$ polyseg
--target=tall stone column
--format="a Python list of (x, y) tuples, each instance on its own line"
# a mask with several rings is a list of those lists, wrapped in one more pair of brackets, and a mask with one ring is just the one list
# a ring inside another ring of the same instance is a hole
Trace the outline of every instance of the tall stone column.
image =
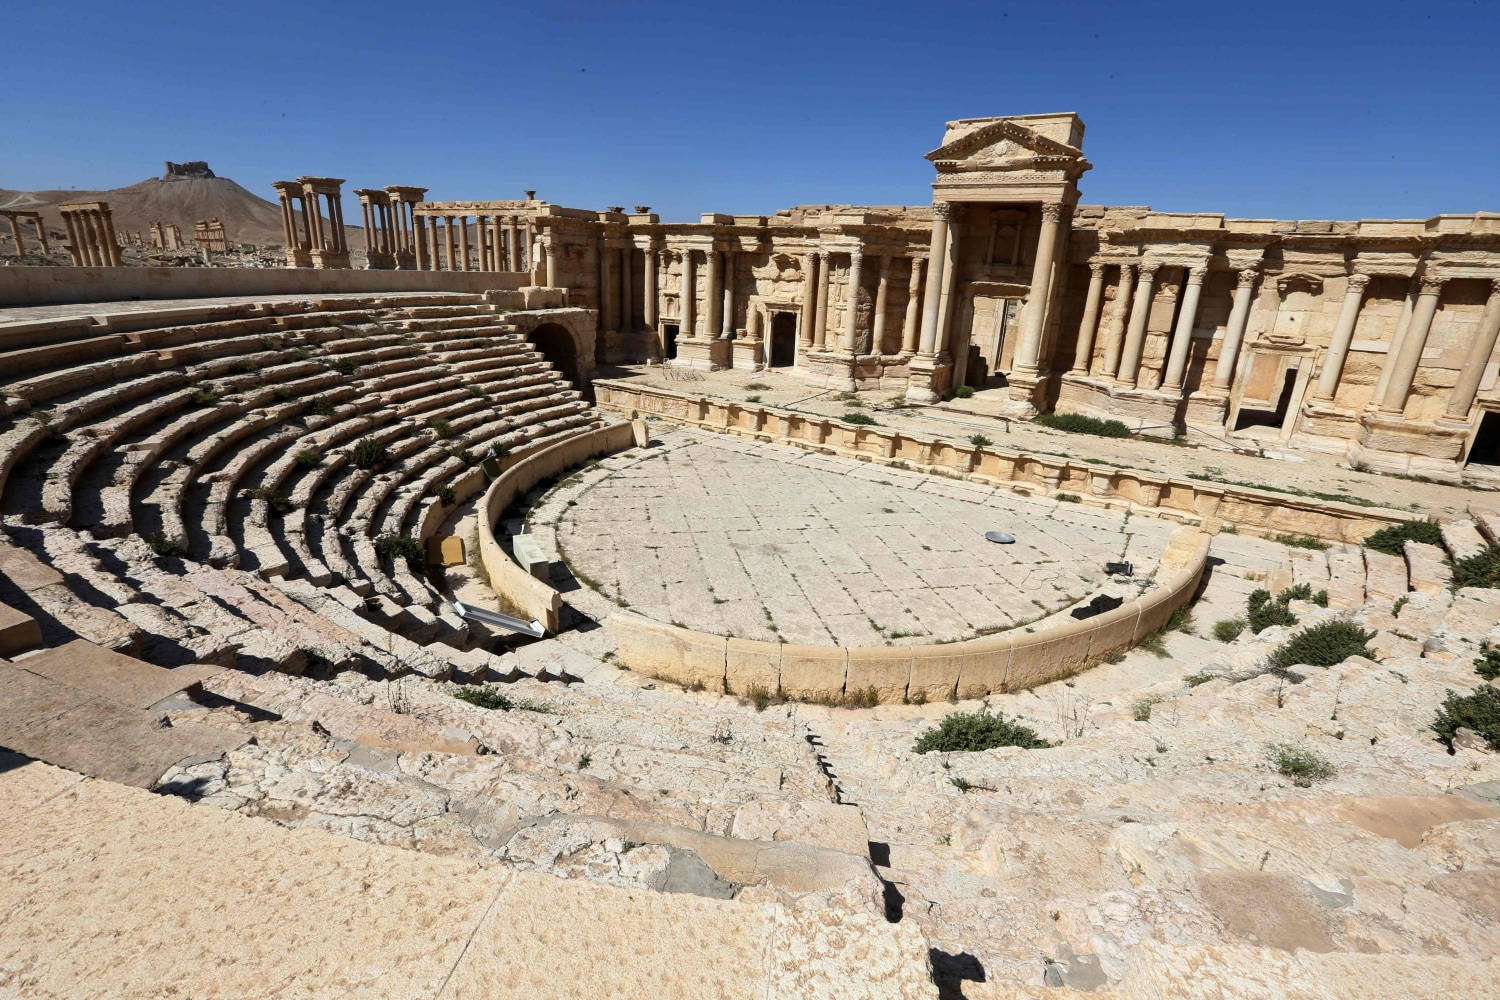
[(1500, 334), (1500, 277), (1491, 280), (1491, 289), (1475, 336), (1471, 343), (1457, 382), (1454, 387), (1445, 411), (1444, 419), (1451, 421), (1464, 421), (1473, 402), (1483, 375)]
[(1384, 396), (1391, 379), (1402, 345), (1409, 330), (1420, 285), (1419, 281), (1414, 278), (1410, 282), (1400, 318), (1388, 349), (1372, 399), (1377, 408)]
[(519, 271), (524, 270), (519, 244), (520, 227), (518, 218), (512, 214), (510, 218), (510, 226), (508, 234), (508, 246), (510, 257), (509, 263), (511, 271)]
[(1203, 283), (1206, 275), (1206, 267), (1191, 267), (1186, 276), (1182, 302), (1176, 327), (1173, 336), (1162, 390), (1170, 392), (1180, 392), (1184, 381), (1186, 365), (1190, 354), (1192, 334)]
[(69, 242), (68, 250), (73, 259), (73, 266), (85, 266), (81, 239), (79, 235), (74, 216), (69, 213), (63, 213), (62, 217)]
[(861, 282), (863, 253), (862, 247), (855, 247), (850, 254), (850, 263), (848, 278), (846, 313), (839, 344), (840, 350), (846, 353), (855, 353), (858, 340), (858, 317), (859, 287)]
[(1064, 207), (1059, 203), (1046, 203), (1041, 206), (1042, 221), (1036, 258), (1034, 264), (1021, 341), (1017, 350), (1015, 367), (1028, 375), (1039, 371), (1039, 353), (1045, 326), (1047, 306), (1050, 290), (1050, 283), (1058, 234)]
[(725, 250), (724, 255), (724, 272), (722, 276), (722, 301), (721, 324), (719, 340), (731, 340), (734, 335), (734, 295), (736, 254), (735, 250)]
[(632, 283), (633, 278), (632, 255), (632, 249), (628, 246), (620, 249), (619, 254), (620, 261), (621, 319), (621, 330), (628, 333), (634, 331)]
[(99, 211), (102, 224), (102, 233), (104, 241), (104, 257), (108, 265), (117, 267), (122, 265), (120, 249), (118, 241), (113, 225), (111, 212), (106, 208)]
[(50, 253), (44, 222), (39, 214), (33, 220), (38, 238), (44, 255)]
[(459, 235), (461, 271), (471, 271), (470, 254), (470, 247), (468, 217), (463, 216), (458, 218), (459, 226)]
[(617, 314), (617, 301), (612, 287), (614, 250), (601, 240), (599, 248), (599, 301), (602, 329), (606, 332), (615, 332), (620, 328)]
[(1353, 274), (1348, 277), (1345, 295), (1328, 350), (1325, 356), (1313, 394), (1314, 401), (1330, 401), (1334, 397), (1352, 340), (1361, 306), (1364, 292), (1371, 278), (1364, 274)]
[(830, 264), (828, 251), (820, 250), (817, 255), (818, 259), (818, 277), (817, 292), (814, 305), (815, 315), (813, 349), (819, 351), (826, 350)]
[(936, 202), (933, 207), (934, 216), (929, 254), (929, 271), (923, 305), (923, 311), (919, 344), (919, 354), (926, 358), (935, 358), (938, 348), (939, 307), (945, 278), (947, 250), (951, 204), (944, 202)]
[(560, 287), (557, 256), (556, 249), (553, 244), (550, 236), (543, 247), (546, 260), (546, 274), (548, 287)]
[(918, 348), (919, 322), (921, 302), (920, 298), (924, 258), (912, 257), (908, 288), (908, 296), (903, 323), (901, 353), (909, 356), (915, 354)]
[(18, 255), (24, 255), (24, 246), (21, 228), (17, 217), (12, 215), (7, 217), (16, 245), (16, 250)]
[(1152, 300), (1154, 279), (1160, 265), (1155, 262), (1145, 262), (1140, 267), (1139, 276), (1131, 309), (1131, 315), (1122, 352), (1117, 379), (1119, 383), (1133, 386), (1136, 382)]
[(454, 216), (444, 216), (446, 248), (446, 269), (450, 271), (457, 271), (455, 220)]
[(877, 274), (877, 289), (874, 307), (870, 354), (884, 354), (884, 338), (885, 334), (890, 264), (890, 256), (880, 255), (876, 258)]
[(1445, 278), (1428, 275), (1420, 280), (1420, 292), (1414, 307), (1410, 326), (1400, 348), (1391, 379), (1381, 400), (1380, 411), (1387, 415), (1399, 415), (1403, 413), (1437, 309)]
[(429, 262), (426, 217), (413, 213), (412, 218), (417, 270), (424, 271), (429, 269)]
[(803, 255), (802, 271), (803, 270), (802, 314), (799, 333), (799, 339), (803, 347), (812, 345), (817, 303), (817, 254), (810, 252)]
[(99, 225), (96, 220), (96, 213), (90, 210), (83, 213), (86, 234), (85, 243), (90, 264), (94, 266), (105, 266), (105, 261), (102, 250), (102, 242)]
[(697, 307), (695, 261), (692, 248), (687, 247), (682, 252), (682, 268), (681, 287), (679, 295), (680, 307), (680, 326), (679, 335), (684, 338), (693, 338), (695, 330)]
[(1083, 317), (1079, 328), (1071, 372), (1075, 374), (1087, 375), (1091, 367), (1094, 343), (1098, 324), (1102, 295), (1105, 264), (1094, 262), (1089, 264), (1091, 275), (1087, 292)]
[(1240, 349), (1248, 323), (1257, 273), (1254, 268), (1245, 268), (1238, 272), (1238, 282), (1212, 382), (1213, 390), (1226, 393), (1232, 381)]
[[(323, 217), (318, 194), (314, 191), (310, 196), (311, 218), (314, 236), (314, 248), (321, 250), (327, 248), (326, 235), (323, 225)], [(310, 199), (304, 198), (305, 204)]]
[(658, 325), (658, 305), (659, 297), (657, 272), (657, 251), (648, 245), (644, 250), (643, 269), (643, 322), (648, 331), (655, 332)]
[(721, 315), (721, 303), (718, 279), (719, 267), (719, 251), (711, 244), (705, 252), (705, 280), (703, 318), (703, 339), (712, 341), (717, 336)]

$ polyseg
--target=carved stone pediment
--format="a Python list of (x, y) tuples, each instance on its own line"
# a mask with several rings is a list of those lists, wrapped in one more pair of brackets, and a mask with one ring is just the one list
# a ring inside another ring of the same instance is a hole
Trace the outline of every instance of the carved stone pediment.
[(1083, 157), (1080, 149), (1046, 137), (1013, 121), (1003, 119), (979, 127), (926, 154), (939, 173), (970, 172), (1053, 171), (1080, 174), (1090, 166)]

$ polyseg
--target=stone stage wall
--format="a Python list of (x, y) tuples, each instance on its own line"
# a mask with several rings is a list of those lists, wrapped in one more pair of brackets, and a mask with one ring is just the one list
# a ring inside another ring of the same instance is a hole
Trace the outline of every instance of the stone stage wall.
[(0, 307), (154, 299), (206, 298), (249, 295), (402, 292), (478, 292), (517, 289), (529, 283), (525, 273), (445, 271), (413, 271), (286, 268), (72, 267), (0, 267)]
[(854, 427), (835, 419), (759, 405), (685, 394), (621, 381), (596, 380), (597, 405), (631, 415), (652, 414), (689, 425), (813, 449), (850, 458), (1009, 488), (1022, 494), (1073, 492), (1084, 502), (1104, 506), (1126, 505), (1139, 512), (1215, 531), (1224, 525), (1266, 536), (1296, 532), (1335, 542), (1359, 542), (1379, 528), (1406, 520), (1409, 514), (1395, 510), (1357, 506), (1198, 480), (1173, 478), (1140, 471), (964, 444), (873, 427)]

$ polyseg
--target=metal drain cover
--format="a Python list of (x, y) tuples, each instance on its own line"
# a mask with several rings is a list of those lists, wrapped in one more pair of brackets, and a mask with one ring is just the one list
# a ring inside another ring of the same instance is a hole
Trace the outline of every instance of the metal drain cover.
[(1002, 531), (994, 530), (985, 533), (984, 537), (989, 541), (1002, 544), (1010, 544), (1015, 542), (1015, 538), (1010, 534)]

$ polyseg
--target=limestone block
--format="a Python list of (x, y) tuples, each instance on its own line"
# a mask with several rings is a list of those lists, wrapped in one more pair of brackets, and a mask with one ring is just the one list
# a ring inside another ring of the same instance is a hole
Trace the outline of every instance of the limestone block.
[(1409, 540), (1405, 542), (1404, 551), (1412, 589), (1424, 593), (1436, 593), (1446, 590), (1452, 581), (1452, 571), (1443, 550), (1437, 546)]
[(782, 644), (736, 638), (728, 638), (726, 648), (726, 665), (725, 682), (730, 693), (744, 695), (758, 687), (772, 694), (778, 692), (780, 681), (781, 657)]
[[(686, 686), (698, 684), (709, 690), (722, 690), (725, 679), (727, 638), (694, 632), (668, 625), (628, 612), (619, 612), (609, 618), (609, 626), (618, 643), (617, 654), (619, 661), (634, 670)], [(842, 674), (840, 670), (839, 681), (841, 690)]]
[(1366, 590), (1371, 598), (1389, 599), (1393, 602), (1408, 593), (1408, 574), (1405, 560), (1401, 557), (1367, 548), (1363, 550), (1366, 576)]
[(1012, 658), (1006, 677), (1006, 690), (1011, 691), (1032, 687), (1076, 673), (1090, 664), (1090, 651), (1095, 623), (1091, 620), (1071, 621), (1030, 634), (1015, 634), (1012, 641)]
[(23, 651), (34, 648), (42, 643), (42, 634), (39, 624), (31, 617), (0, 602), (0, 656), (10, 656)]
[(192, 665), (170, 670), (156, 666), (82, 640), (75, 640), (24, 660), (24, 669), (59, 684), (66, 685), (132, 707), (144, 709), (176, 693), (195, 687), (220, 672), (221, 668)]
[(791, 801), (758, 799), (741, 806), (733, 818), (730, 832), (732, 837), (745, 840), (790, 841), (811, 844), (861, 856), (868, 854), (869, 833), (861, 809), (857, 806), (810, 800)]
[(929, 701), (975, 697), (1004, 690), (1011, 657), (1011, 644), (1007, 636), (997, 636), (950, 644), (915, 647), (912, 651), (911, 679), (909, 685), (909, 697), (917, 698), (919, 694)]
[(781, 691), (786, 697), (798, 700), (819, 701), (838, 700), (844, 694), (847, 659), (847, 651), (841, 647), (826, 647), (788, 644), (782, 647), (780, 674)]
[(1486, 543), (1473, 521), (1444, 520), (1440, 524), (1440, 530), (1444, 545), (1454, 560), (1460, 560), (1476, 554), (1484, 550)]
[(848, 654), (846, 681), (846, 691), (851, 695), (874, 688), (881, 704), (897, 704), (906, 699), (912, 660), (911, 647), (869, 647), (849, 649)]
[(462, 565), (466, 562), (464, 541), (455, 535), (435, 535), (427, 539), (427, 563), (449, 566)]
[(1336, 546), (1326, 552), (1329, 570), (1327, 586), (1330, 607), (1351, 610), (1363, 605), (1365, 598), (1365, 569), (1360, 550), (1345, 546)]

